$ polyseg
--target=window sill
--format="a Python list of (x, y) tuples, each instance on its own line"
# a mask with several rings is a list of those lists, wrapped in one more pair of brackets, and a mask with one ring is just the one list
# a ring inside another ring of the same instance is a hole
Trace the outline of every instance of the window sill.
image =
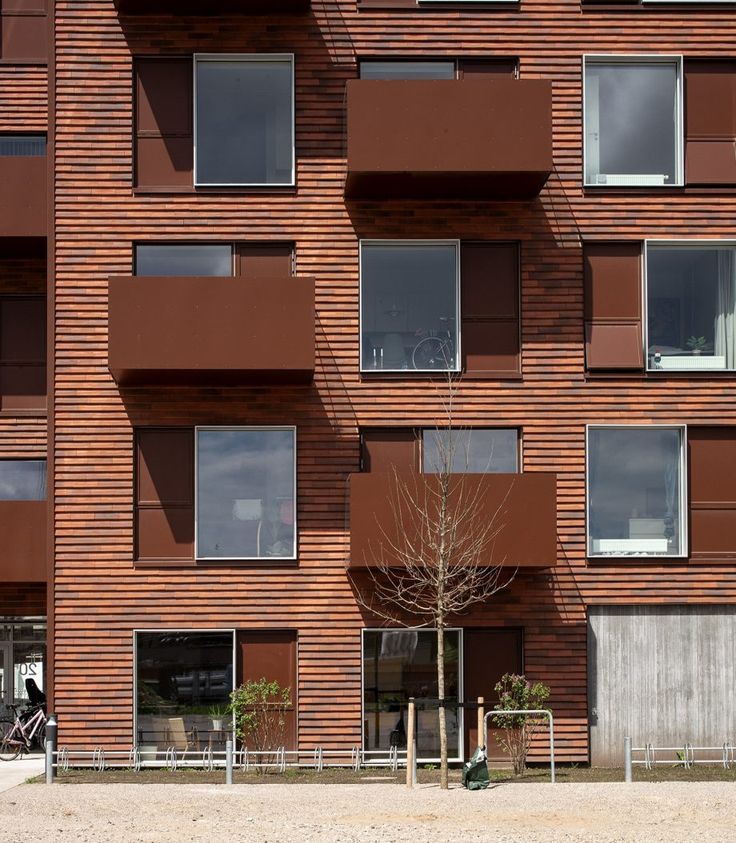
[(616, 370), (612, 369), (604, 371), (585, 371), (585, 379), (591, 381), (602, 380), (619, 379), (663, 381), (671, 378), (674, 382), (684, 380), (712, 380), (733, 379), (736, 375), (736, 370), (651, 370)]
[(205, 569), (218, 568), (216, 569), (227, 568), (235, 569), (246, 568), (296, 568), (299, 564), (298, 559), (282, 560), (209, 560), (205, 561), (190, 559), (147, 559), (143, 560), (133, 560), (134, 567), (144, 569), (160, 568), (164, 569), (171, 568)]
[(638, 556), (628, 555), (616, 556), (612, 555), (608, 556), (592, 556), (586, 555), (586, 561), (588, 566), (600, 566), (613, 565), (617, 566), (626, 565), (634, 565), (638, 567), (645, 566), (657, 566), (663, 564), (668, 566), (679, 565), (686, 565), (690, 564), (692, 560), (686, 556), (648, 556), (644, 555)]
[(397, 370), (393, 371), (387, 370), (370, 370), (360, 370), (360, 377), (368, 382), (379, 380), (392, 380), (407, 379), (415, 381), (421, 379), (436, 381), (440, 378), (446, 380), (448, 375), (455, 379), (459, 379), (463, 381), (491, 381), (512, 380), (519, 381), (523, 380), (523, 374), (519, 372), (479, 372), (435, 371)]
[(278, 195), (296, 195), (297, 191), (296, 184), (287, 186), (259, 187), (202, 187), (186, 186), (182, 187), (172, 186), (158, 186), (132, 187), (133, 196), (160, 195), (183, 195), (187, 196), (202, 195)]

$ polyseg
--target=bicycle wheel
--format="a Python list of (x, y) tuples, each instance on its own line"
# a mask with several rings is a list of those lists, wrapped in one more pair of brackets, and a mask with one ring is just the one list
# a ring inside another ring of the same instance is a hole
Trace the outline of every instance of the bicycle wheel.
[(447, 341), (439, 337), (425, 337), (415, 347), (412, 354), (412, 362), (415, 369), (420, 370), (446, 370), (454, 364), (453, 353)]
[(45, 751), (46, 745), (46, 724), (44, 723), (39, 729), (35, 736), (34, 735), (34, 740), (38, 746), (42, 751)]
[(15, 722), (7, 720), (0, 720), (0, 760), (5, 761), (11, 761), (18, 757), (24, 745), (19, 734), (15, 733)]

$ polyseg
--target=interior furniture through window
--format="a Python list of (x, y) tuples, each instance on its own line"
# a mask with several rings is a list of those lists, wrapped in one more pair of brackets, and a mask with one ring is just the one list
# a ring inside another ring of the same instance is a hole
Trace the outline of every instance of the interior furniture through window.
[(361, 371), (458, 371), (460, 358), (458, 325), (459, 307), (459, 262), (460, 244), (455, 241), (365, 241), (361, 243)]
[(589, 426), (587, 437), (587, 484), (588, 556), (663, 556), (676, 557), (686, 555), (685, 524), (685, 479), (684, 428), (677, 426), (621, 427)]
[(647, 363), (649, 369), (657, 371), (702, 370), (732, 370), (736, 368), (736, 251), (732, 245), (725, 243), (661, 243), (647, 242), (646, 251)]
[[(436, 673), (437, 636), (435, 630), (363, 630), (363, 746), (366, 751), (389, 750), (391, 746), (406, 749), (407, 708), (409, 697), (436, 699), (438, 695)], [(463, 723), (462, 710), (455, 705), (462, 694), (462, 675), (461, 630), (445, 630), (445, 677), (446, 685), (448, 754), (451, 759), (460, 760)], [(419, 760), (427, 762), (440, 758), (437, 705), (417, 709), (417, 751)]]
[(196, 558), (204, 559), (294, 559), (296, 555), (296, 524), (295, 501), (296, 475), (296, 430), (292, 427), (198, 427), (196, 431)]
[(584, 134), (585, 184), (611, 186), (673, 186), (683, 184), (682, 146), (682, 59), (678, 56), (586, 56), (584, 60)]

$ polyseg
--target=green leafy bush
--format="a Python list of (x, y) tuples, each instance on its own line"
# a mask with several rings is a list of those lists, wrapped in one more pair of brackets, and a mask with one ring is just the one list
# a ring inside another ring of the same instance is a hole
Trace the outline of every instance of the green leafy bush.
[[(291, 688), (281, 687), (278, 682), (268, 680), (263, 676), (260, 680), (248, 680), (235, 689), (231, 694), (231, 708), (235, 717), (236, 735), (248, 749), (261, 753), (273, 752), (283, 745), (285, 740), (286, 711), (291, 707)], [(265, 765), (272, 759), (267, 755), (259, 755), (258, 769), (265, 772)]]
[[(492, 718), (492, 724), (504, 730), (500, 741), (501, 745), (510, 757), (515, 775), (521, 775), (526, 768), (526, 760), (533, 735), (543, 723), (544, 718), (540, 717), (517, 715), (499, 715)], [(550, 694), (550, 689), (542, 683), (530, 683), (523, 675), (505, 674), (495, 687), (500, 699), (494, 707), (496, 711), (510, 711), (547, 710), (544, 705)]]

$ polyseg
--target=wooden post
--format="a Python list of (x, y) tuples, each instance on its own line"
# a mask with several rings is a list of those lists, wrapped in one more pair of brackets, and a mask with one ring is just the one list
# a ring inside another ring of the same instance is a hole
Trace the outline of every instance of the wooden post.
[(414, 737), (415, 733), (415, 702), (413, 697), (410, 697), (408, 705), (407, 745), (406, 785), (409, 789), (413, 787), (413, 773), (415, 761), (414, 757), (415, 745)]
[(479, 696), (477, 700), (478, 704), (477, 717), (477, 742), (478, 746), (482, 746), (485, 714), (484, 703), (484, 697)]

